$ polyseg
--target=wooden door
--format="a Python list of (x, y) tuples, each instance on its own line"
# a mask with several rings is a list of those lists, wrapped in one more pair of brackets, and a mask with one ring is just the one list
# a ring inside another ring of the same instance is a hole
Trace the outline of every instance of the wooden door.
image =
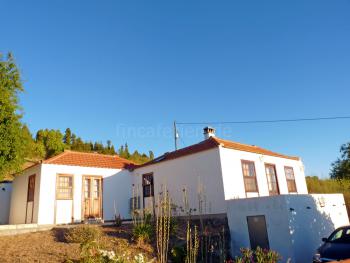
[(35, 188), (35, 175), (31, 175), (28, 179), (27, 197), (26, 210), (26, 214), (25, 223), (33, 223), (34, 202)]
[(93, 218), (102, 218), (102, 177), (90, 176), (83, 176), (83, 211), (84, 219)]
[(269, 243), (266, 224), (265, 216), (261, 215), (257, 216), (248, 216), (247, 219), (248, 229), (250, 241), (251, 249), (255, 249), (259, 247), (263, 249), (269, 249)]
[(271, 164), (265, 164), (265, 169), (267, 178), (268, 186), (269, 191), (270, 195), (278, 195), (279, 193), (279, 188), (278, 183), (275, 166)]

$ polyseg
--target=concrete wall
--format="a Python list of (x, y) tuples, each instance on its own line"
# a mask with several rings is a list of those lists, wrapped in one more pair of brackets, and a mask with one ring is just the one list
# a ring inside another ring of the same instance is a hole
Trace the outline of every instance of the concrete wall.
[(223, 183), (221, 177), (221, 172), (219, 148), (209, 150), (167, 161), (136, 169), (133, 174), (135, 175), (134, 180), (135, 188), (138, 184), (142, 195), (142, 174), (150, 173), (152, 172), (154, 176), (154, 185), (155, 195), (162, 191), (162, 185), (166, 185), (172, 199), (176, 205), (184, 207), (183, 200), (183, 189), (186, 188), (187, 190), (190, 207), (198, 211), (198, 187), (202, 186), (204, 195), (206, 196), (206, 203), (203, 199), (203, 213), (209, 214), (224, 213), (226, 212), (226, 206), (224, 200), (224, 192)]
[(73, 186), (74, 184), (73, 200), (56, 200), (56, 223), (58, 224), (71, 223), (73, 217), (73, 222), (80, 222), (82, 219), (82, 181), (83, 175), (103, 176), (103, 218), (106, 220), (112, 220), (114, 216), (113, 205), (115, 199), (116, 201), (118, 210), (123, 218), (130, 218), (129, 213), (129, 199), (131, 196), (131, 182), (130, 173), (125, 170), (115, 169), (97, 168), (47, 164), (43, 164), (42, 171), (41, 189), (44, 189), (40, 193), (39, 219), (38, 224), (53, 224), (55, 221), (55, 205), (56, 183), (56, 178), (57, 174), (68, 174), (73, 175)]
[[(224, 184), (225, 198), (226, 200), (233, 199), (250, 197), (265, 196), (269, 195), (267, 179), (265, 169), (265, 163), (274, 164), (276, 168), (276, 172), (279, 186), (280, 194), (289, 194), (288, 190), (284, 167), (287, 166), (293, 167), (295, 178), (296, 186), (298, 194), (307, 194), (308, 192), (305, 179), (304, 168), (302, 162), (294, 160), (246, 152), (220, 147), (220, 154), (222, 170), (222, 176)], [(244, 183), (242, 169), (241, 160), (253, 161), (255, 165), (259, 193), (245, 193)]]
[[(22, 224), (26, 222), (26, 215), (28, 208), (33, 207), (33, 223), (37, 223), (38, 221), (39, 198), (40, 186), (40, 182), (41, 178), (40, 177), (41, 165), (35, 165), (35, 166), (28, 168), (15, 178), (12, 184), (12, 189), (10, 210), (9, 224)], [(30, 204), (27, 206), (28, 177), (35, 174), (36, 176), (35, 183), (34, 204)]]
[(231, 237), (231, 251), (233, 255), (238, 255), (240, 247), (250, 247), (250, 243), (247, 222), (247, 216), (265, 215), (270, 248), (281, 254), (284, 262), (291, 258), (292, 262), (312, 262), (312, 257), (316, 249), (320, 246), (322, 237), (327, 237), (336, 228), (340, 226), (349, 224), (349, 221), (343, 197), (341, 194), (319, 194), (317, 195), (285, 195), (266, 197), (242, 199), (231, 200), (227, 201), (228, 209), (227, 213)]
[(10, 206), (12, 187), (12, 183), (8, 182), (4, 183), (0, 183), (0, 225), (9, 223)]
[(301, 198), (297, 198), (293, 196), (286, 196), (285, 199), (287, 204), (287, 208), (293, 210), (288, 213), (289, 229), (291, 239), (294, 253), (295, 262), (306, 262), (306, 258), (310, 263), (312, 260), (312, 256), (315, 251), (322, 243), (321, 239), (324, 237), (328, 237), (335, 228), (349, 224), (349, 220), (344, 199), (342, 194), (314, 194), (305, 196)]

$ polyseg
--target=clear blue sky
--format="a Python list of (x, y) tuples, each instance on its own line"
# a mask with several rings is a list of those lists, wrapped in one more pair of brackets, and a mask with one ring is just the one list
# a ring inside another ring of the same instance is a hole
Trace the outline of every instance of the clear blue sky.
[[(127, 141), (131, 148), (143, 151), (154, 150), (156, 155), (174, 149), (170, 129), (173, 121), (219, 121), (273, 119), (340, 115), (350, 115), (350, 0), (236, 1), (190, 1), (186, 0), (136, 1), (1, 1), (1, 13), (2, 27), (0, 41), (0, 52), (12, 51), (22, 71), (26, 92), (21, 95), (21, 103), (25, 111), (24, 120), (29, 126), (33, 133), (42, 128), (64, 129), (68, 126), (83, 139), (105, 141), (109, 138), (117, 146)], [(336, 121), (278, 124), (230, 125), (218, 128), (218, 135), (227, 139), (261, 146), (283, 153), (301, 156), (305, 164), (307, 174), (327, 176), (331, 162), (337, 158), (340, 144), (350, 141), (350, 120)], [(202, 140), (201, 126), (180, 127), (180, 147)], [(126, 131), (125, 127), (131, 127), (132, 131)]]

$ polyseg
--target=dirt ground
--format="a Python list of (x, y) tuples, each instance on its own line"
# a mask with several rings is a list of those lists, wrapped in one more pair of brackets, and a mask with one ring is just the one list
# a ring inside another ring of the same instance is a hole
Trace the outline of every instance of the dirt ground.
[[(64, 238), (64, 234), (67, 230), (67, 228), (56, 228), (50, 231), (46, 231), (10, 236), (0, 236), (0, 263), (15, 262), (25, 263), (30, 262), (64, 262), (68, 259), (73, 260), (79, 259), (80, 255), (80, 251), (79, 244), (67, 243)], [(136, 254), (140, 252), (149, 253), (143, 249), (136, 247), (136, 245), (131, 242), (130, 226), (123, 226), (119, 228), (113, 227), (101, 227), (105, 234), (103, 243), (105, 244), (105, 248), (113, 250), (125, 250), (126, 247), (131, 254)]]

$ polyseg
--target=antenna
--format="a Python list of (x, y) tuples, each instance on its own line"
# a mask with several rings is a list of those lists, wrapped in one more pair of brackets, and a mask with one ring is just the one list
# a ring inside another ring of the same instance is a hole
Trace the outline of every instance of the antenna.
[(176, 125), (176, 121), (175, 120), (173, 124), (174, 126), (174, 136), (175, 150), (179, 149), (178, 148), (178, 139), (179, 135), (178, 134)]

